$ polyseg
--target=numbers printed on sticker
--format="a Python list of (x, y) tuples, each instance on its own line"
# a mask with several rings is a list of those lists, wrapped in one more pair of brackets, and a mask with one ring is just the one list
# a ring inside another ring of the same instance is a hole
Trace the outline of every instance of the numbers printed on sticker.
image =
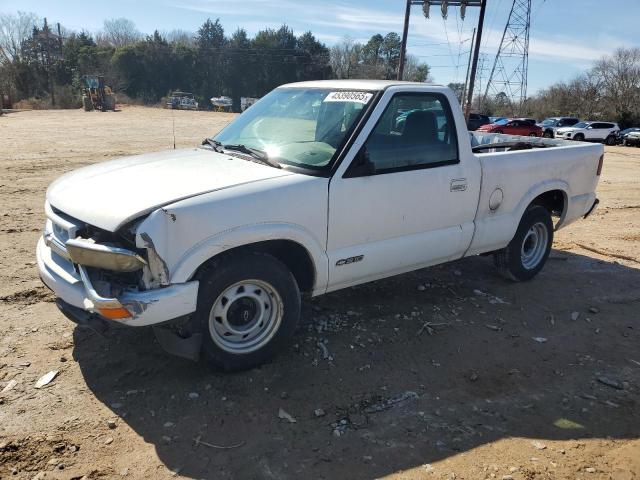
[(372, 93), (356, 91), (336, 91), (334, 92), (330, 92), (324, 100), (324, 102), (352, 102), (365, 104), (369, 102), (373, 95)]

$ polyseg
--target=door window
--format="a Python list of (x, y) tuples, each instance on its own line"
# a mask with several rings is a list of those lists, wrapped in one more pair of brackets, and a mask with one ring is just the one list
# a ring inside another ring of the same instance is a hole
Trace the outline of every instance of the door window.
[(393, 97), (363, 147), (362, 154), (357, 156), (355, 162), (363, 157), (368, 160), (370, 167), (368, 174), (380, 174), (398, 171), (440, 166), (459, 162), (457, 139), (454, 121), (446, 96), (430, 93), (420, 93), (418, 94), (398, 94)]

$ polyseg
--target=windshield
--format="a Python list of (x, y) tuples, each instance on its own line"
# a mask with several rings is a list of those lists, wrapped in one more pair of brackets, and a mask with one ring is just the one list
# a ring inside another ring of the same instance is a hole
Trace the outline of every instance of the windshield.
[(278, 88), (261, 99), (213, 138), (223, 145), (242, 145), (263, 151), (274, 161), (278, 163), (314, 169), (328, 168), (334, 158), (336, 151), (346, 140), (373, 97), (373, 92), (337, 90), (314, 88)]
[(584, 122), (580, 122), (576, 124), (571, 128), (574, 128), (579, 129), (586, 128), (589, 124), (585, 122)]
[(494, 122), (495, 125), (505, 125), (510, 121), (507, 119), (502, 119)]
[(540, 124), (543, 126), (552, 126), (556, 125), (559, 121), (558, 119), (548, 118), (550, 119), (546, 119)]

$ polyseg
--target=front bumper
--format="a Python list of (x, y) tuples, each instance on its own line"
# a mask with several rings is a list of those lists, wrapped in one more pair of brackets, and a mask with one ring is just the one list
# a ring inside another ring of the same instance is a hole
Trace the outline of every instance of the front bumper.
[(130, 326), (143, 326), (154, 325), (188, 315), (196, 310), (197, 303), (198, 281), (193, 281), (145, 291), (127, 291), (115, 298), (104, 298), (98, 295), (83, 267), (79, 267), (79, 272), (74, 268), (73, 264), (63, 258), (45, 243), (44, 236), (37, 243), (37, 260), (40, 276), (44, 284), (68, 305), (87, 312), (93, 316), (99, 317), (97, 308), (120, 305), (132, 313), (132, 317), (107, 321)]

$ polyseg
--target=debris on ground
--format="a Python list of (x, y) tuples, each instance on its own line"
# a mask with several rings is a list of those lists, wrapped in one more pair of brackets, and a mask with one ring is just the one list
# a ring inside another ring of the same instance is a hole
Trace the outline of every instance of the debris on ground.
[(571, 313), (571, 320), (574, 321), (578, 320), (579, 316), (580, 318), (580, 313), (576, 311), (575, 311)]
[(53, 381), (58, 374), (59, 372), (58, 370), (54, 370), (49, 372), (44, 375), (36, 382), (35, 387), (37, 389), (39, 389), (47, 385), (52, 381)]
[(279, 408), (278, 414), (278, 418), (287, 420), (290, 423), (297, 423), (297, 420), (291, 415), (281, 408)]
[(618, 390), (622, 390), (624, 389), (624, 385), (619, 381), (606, 376), (598, 376), (597, 378), (598, 382), (599, 382), (605, 385)]
[(18, 382), (14, 379), (10, 380), (0, 393), (1, 394), (8, 392), (16, 386)]
[(237, 448), (243, 446), (246, 442), (242, 441), (236, 444), (224, 446), (222, 445), (217, 445), (201, 440), (201, 436), (197, 436), (199, 437), (194, 438), (195, 446), (203, 445), (211, 448), (225, 450)]
[(417, 393), (412, 391), (406, 391), (400, 394), (399, 394), (377, 403), (372, 404), (364, 408), (363, 411), (366, 413), (376, 413), (384, 411), (409, 401), (418, 399), (419, 397)]
[(532, 445), (538, 450), (543, 450), (547, 448), (545, 444), (539, 441), (532, 441)]
[(333, 424), (332, 425), (333, 429), (332, 434), (337, 437), (339, 437), (345, 434), (349, 426), (349, 422), (347, 419), (343, 419), (338, 422)]
[(539, 343), (545, 343), (547, 342), (547, 338), (543, 337), (532, 337), (533, 340)]
[(315, 417), (322, 417), (326, 415), (326, 412), (321, 408), (317, 408), (319, 409), (315, 409), (314, 412)]
[(487, 298), (488, 302), (491, 304), (502, 304), (509, 305), (510, 303), (496, 296), (489, 293), (484, 292), (478, 289), (474, 289), (473, 292), (476, 296), (479, 296)]
[(429, 335), (434, 335), (435, 332), (438, 327), (442, 327), (450, 325), (447, 322), (435, 323), (428, 321), (423, 323), (423, 324), (420, 328), (417, 333), (417, 335), (421, 335), (425, 330)]

